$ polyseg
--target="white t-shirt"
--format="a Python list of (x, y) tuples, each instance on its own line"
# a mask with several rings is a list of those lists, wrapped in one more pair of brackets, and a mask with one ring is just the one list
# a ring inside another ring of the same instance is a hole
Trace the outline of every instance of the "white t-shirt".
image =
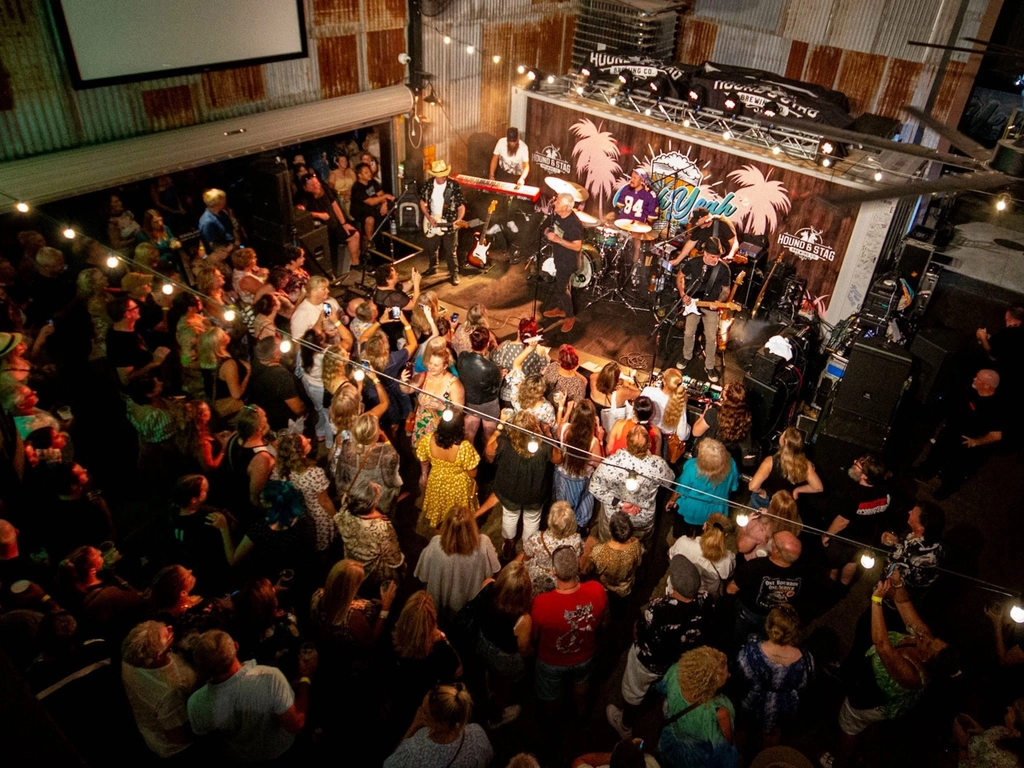
[(209, 683), (198, 690), (189, 698), (187, 706), (188, 716), (193, 732), (198, 735), (221, 731), (224, 746), (230, 757), (240, 761), (272, 760), (285, 753), (294, 743), (295, 737), (277, 721), (277, 717), (288, 711), (294, 702), (294, 694), (284, 674), (277, 668), (259, 665), (251, 659), (231, 678), (219, 684)]
[(447, 178), (444, 184), (438, 184), (435, 180), (431, 189), (430, 215), (436, 219), (441, 217), (444, 209), (444, 196), (447, 186)]
[(191, 737), (173, 738), (170, 734), (188, 723), (187, 702), (198, 682), (196, 671), (176, 654), (170, 653), (165, 667), (153, 669), (139, 668), (122, 662), (122, 680), (137, 726), (147, 745), (158, 757), (168, 758), (186, 749), (192, 742)]
[[(296, 342), (300, 341), (305, 333), (316, 324), (323, 313), (322, 305), (314, 305), (306, 298), (294, 310), (290, 322), (290, 331)], [(340, 312), (340, 308), (336, 300), (328, 297), (327, 302), (332, 308), (332, 317), (336, 317)]]
[[(728, 551), (723, 558), (715, 562), (711, 561), (705, 557), (702, 552), (699, 539), (682, 536), (672, 546), (669, 551), (669, 560), (676, 555), (683, 555), (693, 563), (701, 575), (701, 588), (714, 598), (720, 597), (735, 568), (736, 555)], [(667, 594), (673, 590), (670, 577), (667, 586)]]
[(688, 424), (686, 409), (681, 414), (678, 424), (672, 425), (664, 424), (664, 413), (670, 396), (659, 387), (653, 386), (646, 386), (640, 395), (649, 397), (654, 405), (653, 423), (657, 426), (666, 434), (675, 434), (681, 440), (687, 440), (690, 434), (690, 428)]
[(527, 145), (520, 139), (517, 150), (515, 154), (510, 156), (508, 152), (507, 139), (503, 137), (497, 141), (493, 154), (498, 156), (498, 168), (509, 175), (521, 176), (525, 163), (529, 162), (529, 151)]

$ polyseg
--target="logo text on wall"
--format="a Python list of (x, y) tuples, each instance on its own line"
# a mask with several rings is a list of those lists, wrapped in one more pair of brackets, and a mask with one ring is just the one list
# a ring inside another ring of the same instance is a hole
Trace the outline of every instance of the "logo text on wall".
[(777, 242), (780, 247), (788, 250), (796, 255), (802, 260), (825, 261), (831, 262), (835, 260), (835, 252), (833, 247), (822, 242), (821, 238), (822, 232), (811, 227), (807, 227), (798, 230), (795, 234), (785, 232), (779, 235)]
[(553, 145), (549, 145), (540, 151), (534, 151), (532, 157), (532, 162), (550, 174), (555, 175), (564, 175), (569, 174), (572, 170), (572, 166), (570, 162), (562, 159), (560, 149)]

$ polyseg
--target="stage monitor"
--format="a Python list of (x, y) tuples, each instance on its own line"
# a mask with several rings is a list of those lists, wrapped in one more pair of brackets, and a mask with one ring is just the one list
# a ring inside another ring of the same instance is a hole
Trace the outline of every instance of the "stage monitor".
[(142, 0), (51, 0), (72, 84), (80, 89), (305, 57), (308, 51), (302, 0)]

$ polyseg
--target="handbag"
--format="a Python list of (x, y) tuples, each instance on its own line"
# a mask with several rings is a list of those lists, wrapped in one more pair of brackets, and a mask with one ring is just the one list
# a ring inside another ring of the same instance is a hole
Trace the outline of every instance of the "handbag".
[(666, 451), (667, 459), (670, 464), (675, 464), (680, 460), (685, 452), (686, 442), (679, 439), (675, 433), (671, 433), (667, 437)]

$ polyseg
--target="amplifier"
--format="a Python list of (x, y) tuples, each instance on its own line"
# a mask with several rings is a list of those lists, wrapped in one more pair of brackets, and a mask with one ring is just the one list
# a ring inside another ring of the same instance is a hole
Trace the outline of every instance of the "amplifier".
[(784, 364), (785, 359), (762, 348), (753, 359), (749, 374), (750, 377), (764, 383), (769, 384), (773, 383), (780, 367)]

